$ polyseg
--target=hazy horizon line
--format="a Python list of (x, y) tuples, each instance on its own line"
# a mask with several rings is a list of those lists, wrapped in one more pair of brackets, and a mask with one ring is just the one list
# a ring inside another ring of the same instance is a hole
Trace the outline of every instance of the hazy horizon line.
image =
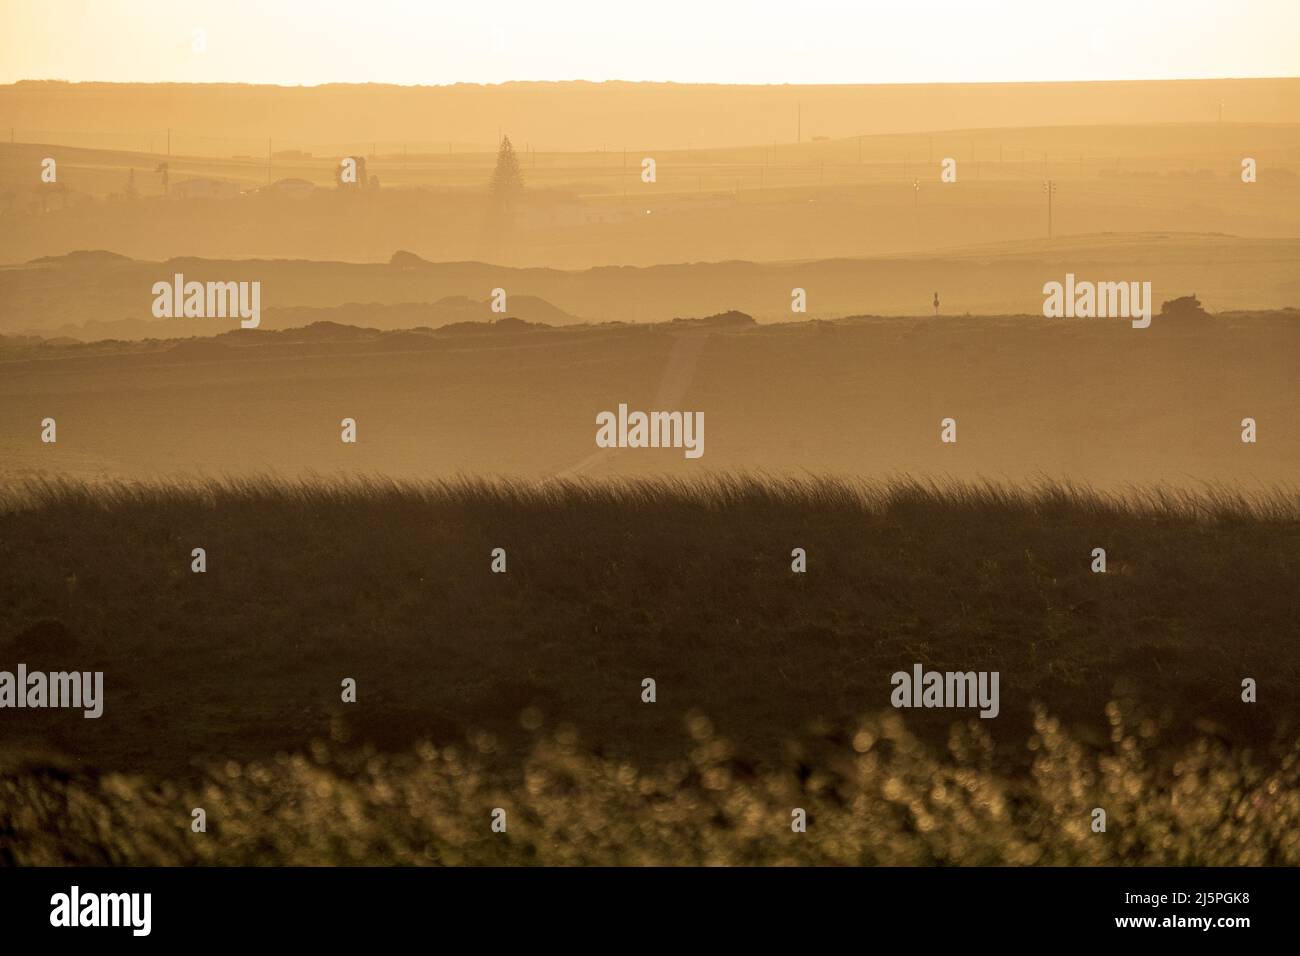
[(363, 81), (333, 80), (324, 82), (291, 84), (260, 81), (129, 80), (80, 80), (27, 77), (11, 80), (0, 80), (0, 87), (27, 84), (55, 84), (73, 86), (176, 86), (199, 87), (270, 87), (287, 90), (339, 87), (366, 87), (408, 89), (453, 89), (459, 87), (485, 88), (518, 85), (553, 86), (579, 85), (600, 86), (664, 86), (677, 87), (841, 89), (914, 87), (929, 88), (980, 86), (1051, 86), (1082, 85), (1095, 86), (1145, 83), (1197, 83), (1300, 80), (1300, 75), (1269, 75), (1138, 77), (1118, 79), (1055, 79), (1033, 80), (1014, 79), (952, 80), (925, 82), (766, 83), (737, 81), (634, 79), (615, 78), (596, 80), (583, 78), (555, 79), (513, 79), (489, 82), (459, 81), (448, 83), (401, 83), (386, 81)]

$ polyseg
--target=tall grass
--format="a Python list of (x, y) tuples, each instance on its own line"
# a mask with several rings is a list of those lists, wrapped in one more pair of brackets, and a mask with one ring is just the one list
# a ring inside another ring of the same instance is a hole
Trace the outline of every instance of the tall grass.
[[(1300, 710), (1300, 496), (1289, 490), (1252, 495), (1214, 486), (1197, 493), (1145, 487), (1114, 496), (1051, 481), (1023, 487), (900, 478), (883, 484), (738, 475), (691, 481), (443, 481), (242, 479), (93, 484), (40, 480), (0, 492), (0, 663), (104, 670), (107, 702), (100, 721), (47, 712), (7, 713), (0, 748), (0, 861), (14, 863), (1246, 863), (1300, 863), (1296, 716)], [(918, 662), (932, 668), (1000, 671), (1003, 709), (995, 721), (967, 721), (968, 713), (888, 710), (890, 673)], [(508, 574), (489, 573), (489, 549), (509, 550)], [(339, 701), (340, 677), (358, 679), (358, 703)], [(208, 573), (190, 573), (191, 547), (208, 549)], [(191, 808), (208, 811), (209, 833), (189, 832)], [(508, 810), (507, 834), (489, 832), (492, 807)], [(790, 572), (794, 546), (808, 549), (808, 573)], [(658, 702), (640, 702), (642, 677), (658, 680)], [(790, 832), (792, 808), (808, 810), (808, 833)], [(1259, 703), (1241, 701), (1240, 680), (1258, 680)], [(1109, 551), (1107, 574), (1089, 570), (1095, 546)], [(1089, 829), (1096, 806), (1109, 815), (1106, 834)]]
[(462, 508), (473, 505), (527, 509), (561, 509), (579, 506), (627, 509), (688, 507), (730, 512), (750, 508), (841, 510), (885, 514), (919, 508), (959, 512), (1014, 512), (1048, 516), (1069, 512), (1173, 520), (1227, 520), (1300, 521), (1300, 490), (1283, 486), (1251, 492), (1208, 481), (1200, 489), (1158, 485), (1136, 485), (1122, 491), (1098, 491), (1085, 484), (1045, 479), (1024, 486), (989, 480), (974, 482), (936, 477), (901, 476), (878, 482), (819, 476), (799, 477), (736, 473), (689, 478), (668, 476), (620, 479), (563, 478), (542, 480), (478, 477), (416, 481), (383, 476), (323, 477), (287, 481), (272, 475), (198, 479), (166, 478), (145, 482), (116, 481), (94, 482), (57, 478), (27, 478), (0, 489), (0, 510), (104, 511), (186, 504), (267, 505), (324, 508), (364, 504), (384, 509), (400, 506)]

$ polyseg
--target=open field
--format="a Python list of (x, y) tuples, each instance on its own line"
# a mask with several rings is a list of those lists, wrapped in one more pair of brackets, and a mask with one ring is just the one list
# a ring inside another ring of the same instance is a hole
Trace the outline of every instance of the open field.
[[(763, 482), (737, 478), (702, 483), (417, 485), (226, 483), (90, 487), (57, 483), (11, 488), (0, 521), (2, 666), (104, 671), (105, 711), (96, 721), (65, 711), (32, 711), (5, 733), (5, 787), (10, 859), (133, 862), (853, 861), (858, 862), (1295, 862), (1294, 749), (1300, 677), (1295, 578), (1300, 568), (1300, 499), (1153, 493), (1123, 501), (1054, 485), (1027, 492), (998, 487)], [(996, 720), (952, 710), (889, 710), (890, 674), (918, 663), (937, 670), (998, 670), (1002, 705)], [(518, 837), (494, 846), (470, 836), (469, 824), (494, 806), (517, 807)], [(788, 827), (788, 804), (813, 807), (821, 836), (798, 849), (758, 838)], [(189, 842), (189, 806), (205, 805), (224, 833), (208, 847)], [(1121, 822), (1103, 847), (1088, 839), (1087, 810), (1104, 803)], [(1110, 558), (1105, 575), (1090, 571), (1090, 550), (1104, 545)], [(1241, 679), (1259, 680), (1259, 703), (1241, 702)], [(491, 548), (507, 549), (507, 573), (489, 572)], [(807, 549), (808, 572), (791, 573), (791, 548)], [(207, 548), (208, 571), (191, 573), (190, 550)], [(357, 680), (357, 703), (340, 702), (342, 678)], [(642, 678), (657, 680), (657, 703), (640, 701)], [(1034, 722), (1039, 706), (1060, 723)]]
[[(34, 502), (7, 510), (3, 527), (7, 655), (42, 653), (41, 620), (57, 620), (55, 645), (73, 640), (80, 666), (106, 670), (111, 704), (99, 721), (31, 714), (33, 739), (46, 735), (93, 765), (178, 771), (199, 755), (250, 757), (298, 747), (345, 715), (360, 738), (395, 746), (481, 727), (502, 731), (529, 705), (574, 722), (635, 758), (670, 753), (682, 712), (699, 708), (744, 750), (763, 755), (814, 716), (846, 717), (887, 703), (888, 676), (902, 664), (1002, 670), (1005, 694), (998, 726), (1011, 742), (1028, 730), (1031, 703), (1046, 701), (1063, 720), (1095, 724), (1111, 695), (1123, 691), (1186, 734), (1203, 719), (1233, 738), (1260, 742), (1288, 721), (1300, 692), (1294, 576), (1300, 549), (1293, 499), (1273, 496), (1257, 518), (1232, 495), (1155, 497), (1139, 508), (1048, 485), (1040, 493), (899, 483), (886, 487), (718, 479), (705, 483), (399, 485), (378, 479), (356, 484), (35, 485)], [(1257, 705), (1244, 709), (1238, 698), (1240, 676), (1259, 673), (1269, 687)], [(644, 675), (657, 676), (665, 706), (642, 708), (635, 694)], [(358, 678), (363, 702), (350, 712), (336, 701), (340, 678)], [(1106, 575), (1089, 571), (1091, 549), (1102, 546), (1111, 558)], [(488, 573), (493, 547), (508, 550), (508, 573)], [(190, 573), (191, 548), (207, 548), (208, 571)], [(794, 546), (810, 554), (806, 575), (789, 570)], [(918, 727), (946, 728), (950, 715), (919, 714)]]
[[(1159, 482), (1192, 489), (1213, 481), (1249, 490), (1294, 482), (1300, 471), (1300, 435), (1293, 426), (1300, 395), (1300, 322), (1288, 312), (1223, 314), (1185, 321), (1156, 315), (1149, 329), (1133, 329), (1125, 320), (1049, 320), (1039, 316), (882, 318), (758, 325), (736, 316), (711, 322), (550, 327), (504, 322), (446, 329), (377, 330), (326, 324), (284, 331), (249, 330), (177, 342), (59, 344), (6, 340), (0, 350), (0, 474), (11, 480), (32, 476), (143, 479), (175, 475), (382, 475), (402, 479), (478, 475), (535, 478), (713, 474), (737, 471), (885, 478), (905, 474), (1027, 482), (1042, 477), (1080, 481), (1105, 489)], [(704, 455), (688, 460), (680, 449), (597, 449), (595, 416), (622, 403), (634, 409), (695, 409), (706, 415)], [(940, 421), (950, 415), (959, 423), (955, 445), (940, 442)], [(41, 443), (41, 421), (49, 415), (58, 421), (58, 443)], [(339, 441), (344, 416), (359, 423), (355, 446)], [(1240, 441), (1244, 417), (1258, 422), (1258, 443)], [(382, 321), (386, 310), (373, 306), (339, 311)]]

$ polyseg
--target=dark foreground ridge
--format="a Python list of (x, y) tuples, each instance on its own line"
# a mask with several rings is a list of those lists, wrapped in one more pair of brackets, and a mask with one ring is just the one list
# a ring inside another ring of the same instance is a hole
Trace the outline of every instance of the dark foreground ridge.
[[(901, 480), (885, 485), (734, 477), (695, 482), (226, 482), (132, 485), (28, 484), (9, 489), (0, 508), (0, 669), (103, 671), (104, 715), (94, 721), (65, 710), (0, 710), (0, 825), (6, 862), (435, 862), (1300, 863), (1295, 715), (1300, 666), (1294, 579), (1300, 560), (1300, 496), (1143, 491), (1119, 499), (1055, 484), (1027, 490)], [(919, 664), (937, 671), (998, 671), (1001, 713), (984, 721), (971, 709), (890, 709), (891, 675)], [(206, 809), (209, 833), (189, 831), (192, 808)], [(508, 810), (507, 835), (490, 831), (492, 809)], [(791, 833), (792, 809), (807, 810), (808, 833)], [(1242, 702), (1242, 679), (1258, 681), (1258, 703)], [(1090, 830), (1095, 807), (1107, 810), (1108, 834)], [(792, 572), (792, 549), (807, 551), (807, 573)], [(1091, 552), (1106, 548), (1107, 572), (1093, 573)], [(190, 570), (194, 547), (206, 549), (207, 571)], [(491, 571), (493, 548), (506, 549), (506, 572)], [(340, 700), (344, 679), (356, 680), (356, 703)], [(657, 701), (643, 702), (643, 679), (656, 680)]]

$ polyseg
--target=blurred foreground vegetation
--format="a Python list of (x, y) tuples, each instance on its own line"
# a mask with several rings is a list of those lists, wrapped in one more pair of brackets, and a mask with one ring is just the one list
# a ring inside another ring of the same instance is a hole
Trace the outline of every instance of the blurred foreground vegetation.
[[(1043, 713), (1035, 720), (1032, 772), (1012, 781), (993, 770), (991, 745), (978, 723), (955, 725), (946, 755), (932, 756), (893, 713), (860, 722), (850, 737), (813, 736), (791, 746), (787, 765), (756, 772), (737, 763), (731, 747), (701, 714), (687, 719), (692, 746), (684, 757), (650, 772), (586, 752), (570, 727), (544, 733), (527, 711), (522, 720), (536, 729), (535, 745), (520, 768), (502, 774), (490, 770), (494, 741), (486, 734), (460, 746), (419, 745), (411, 753), (384, 756), (366, 748), (340, 750), (316, 741), (305, 753), (260, 763), (213, 766), (201, 781), (179, 786), (121, 773), (89, 778), (48, 768), (12, 768), (0, 778), (0, 862), (12, 865), (802, 865), (1295, 865), (1300, 863), (1300, 741), (1267, 772), (1247, 756), (1205, 739), (1185, 748), (1173, 762), (1149, 762), (1151, 728), (1127, 728), (1118, 706), (1111, 706), (1112, 745), (1102, 754), (1084, 749)], [(191, 832), (190, 813), (197, 806), (207, 813), (207, 832)], [(807, 811), (806, 833), (791, 830), (793, 808)], [(506, 832), (492, 832), (491, 817), (497, 807), (505, 811)], [(1097, 806), (1107, 811), (1106, 832), (1091, 829)]]

